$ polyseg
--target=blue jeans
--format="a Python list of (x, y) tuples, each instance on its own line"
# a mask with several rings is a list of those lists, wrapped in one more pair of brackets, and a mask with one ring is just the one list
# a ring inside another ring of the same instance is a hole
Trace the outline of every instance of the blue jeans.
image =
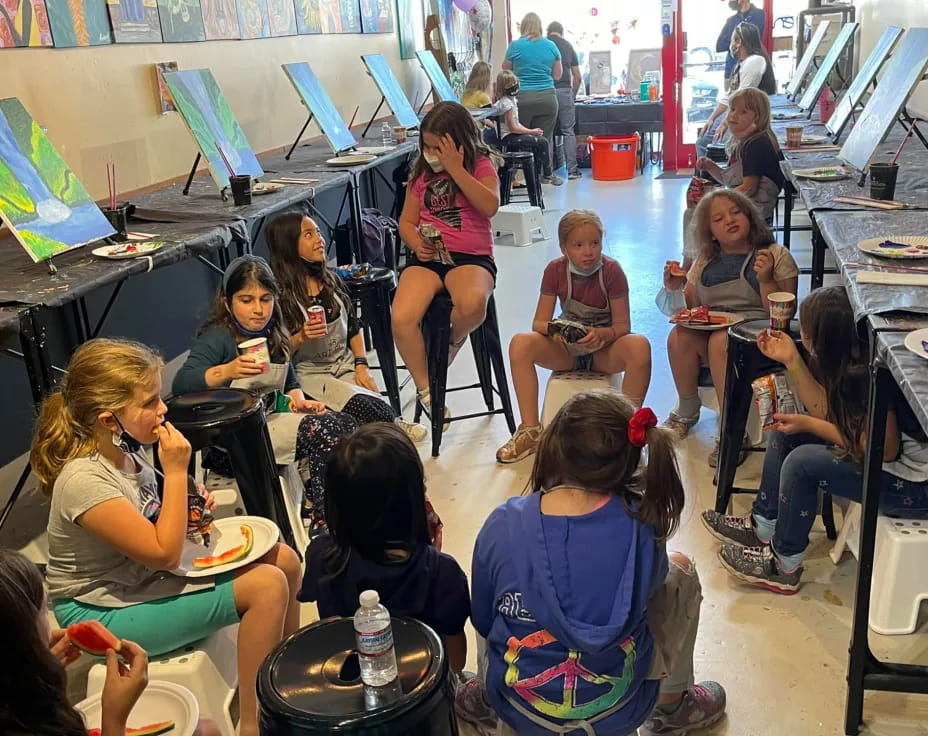
[[(761, 484), (752, 508), (759, 535), (763, 539), (770, 526), (775, 523), (772, 545), (777, 557), (799, 564), (808, 544), (808, 537), (817, 514), (819, 492), (823, 491), (859, 502), (862, 496), (863, 474), (848, 460), (838, 460), (832, 448), (815, 435), (807, 434), (788, 435), (774, 431), (768, 434)], [(879, 490), (881, 511), (898, 516), (922, 516), (928, 513), (928, 483), (918, 483), (905, 480), (883, 471)]]

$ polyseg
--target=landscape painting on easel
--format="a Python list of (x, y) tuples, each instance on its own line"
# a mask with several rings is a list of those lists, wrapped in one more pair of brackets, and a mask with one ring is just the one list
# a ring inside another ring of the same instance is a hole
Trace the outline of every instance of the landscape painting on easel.
[(241, 39), (269, 38), (270, 34), (268, 11), (266, 0), (237, 0), (237, 9)]
[(207, 69), (164, 72), (163, 78), (171, 93), (174, 103), (194, 138), (203, 156), (207, 159), (212, 177), (221, 190), (228, 186), (230, 173), (223, 160), (223, 154), (236, 175), (250, 174), (254, 177), (261, 176), (263, 172), (243, 131), (235, 118), (211, 72)]
[(201, 0), (201, 8), (206, 39), (211, 40), (237, 39), (241, 38), (235, 0)]
[(116, 43), (162, 43), (162, 32), (156, 0), (106, 0), (111, 23)]
[(113, 43), (105, 2), (101, 0), (47, 0), (47, 9), (50, 26), (55, 47), (60, 48), (105, 45)]
[(320, 0), (295, 0), (295, 8), (298, 31), (301, 34), (315, 34), (322, 33), (322, 26), (320, 8)]
[(164, 42), (195, 42), (205, 40), (204, 27), (199, 0), (157, 0), (163, 38)]
[(0, 99), (0, 217), (34, 261), (44, 260), (60, 252), (113, 235), (114, 230), (76, 176), (17, 98)]
[(0, 0), (0, 48), (52, 46), (52, 39), (44, 0)]

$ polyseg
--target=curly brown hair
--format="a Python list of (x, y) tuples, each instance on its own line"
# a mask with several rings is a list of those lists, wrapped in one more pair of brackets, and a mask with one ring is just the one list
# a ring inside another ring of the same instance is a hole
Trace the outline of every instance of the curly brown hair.
[(758, 209), (748, 197), (735, 189), (717, 189), (704, 196), (695, 209), (692, 227), (697, 239), (700, 255), (707, 263), (717, 257), (721, 252), (720, 245), (713, 235), (711, 229), (711, 205), (716, 199), (724, 198), (735, 204), (747, 216), (749, 223), (749, 242), (754, 249), (765, 248), (776, 241)]

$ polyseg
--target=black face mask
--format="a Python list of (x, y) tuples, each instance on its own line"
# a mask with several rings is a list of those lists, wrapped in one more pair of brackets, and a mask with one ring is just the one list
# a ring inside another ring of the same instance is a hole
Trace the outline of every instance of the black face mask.
[(728, 0), (728, 5), (730, 9), (737, 12), (740, 8), (741, 3), (740, 0)]
[(324, 261), (311, 261), (306, 259), (302, 259), (305, 269), (310, 276), (321, 279), (326, 269), (326, 265)]
[(127, 432), (116, 415), (113, 413), (113, 417), (122, 432), (118, 437), (113, 436), (113, 444), (124, 452), (129, 453), (136, 453), (141, 450), (142, 444)]
[(519, 87), (520, 86), (516, 85), (506, 89), (505, 91), (508, 96), (515, 96), (519, 91)]

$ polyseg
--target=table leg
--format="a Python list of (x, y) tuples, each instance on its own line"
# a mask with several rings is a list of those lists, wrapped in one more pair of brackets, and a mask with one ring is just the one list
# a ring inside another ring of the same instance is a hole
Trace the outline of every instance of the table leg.
[(812, 255), (811, 278), (811, 289), (815, 289), (820, 288), (823, 284), (825, 266), (824, 264), (827, 245), (817, 225), (813, 214), (811, 218), (812, 224)]
[(364, 263), (363, 250), (363, 233), (361, 225), (362, 221), (362, 207), (360, 195), (360, 181), (358, 175), (352, 174), (349, 184), (349, 202), (351, 222), (352, 238), (352, 251), (356, 263)]

